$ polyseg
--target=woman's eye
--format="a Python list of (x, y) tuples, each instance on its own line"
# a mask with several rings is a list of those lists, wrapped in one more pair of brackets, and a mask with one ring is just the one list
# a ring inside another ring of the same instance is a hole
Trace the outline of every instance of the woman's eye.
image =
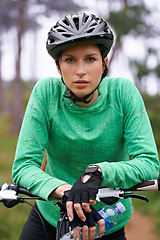
[(92, 61), (90, 62), (95, 61), (95, 58), (91, 57), (90, 57), (89, 58), (88, 56), (87, 61)]
[(64, 61), (69, 62), (74, 62), (74, 58), (68, 58)]

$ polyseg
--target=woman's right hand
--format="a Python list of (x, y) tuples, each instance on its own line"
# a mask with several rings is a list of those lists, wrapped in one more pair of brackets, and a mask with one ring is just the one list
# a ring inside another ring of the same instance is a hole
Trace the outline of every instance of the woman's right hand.
[[(73, 210), (73, 220), (70, 219), (71, 223), (72, 221), (72, 225), (74, 232), (74, 237), (76, 240), (80, 240), (79, 227), (82, 227), (83, 240), (94, 240), (95, 238), (95, 233), (96, 229), (95, 224), (97, 223), (99, 227), (98, 235), (100, 238), (103, 234), (105, 229), (105, 224), (104, 220), (100, 214), (98, 213), (94, 207), (90, 205), (90, 211), (86, 213), (84, 209), (83, 212), (85, 219), (84, 221), (80, 219), (75, 209), (71, 209)], [(62, 204), (64, 208), (65, 209), (67, 210), (66, 206), (68, 197), (70, 191), (65, 191), (63, 196), (62, 199)]]

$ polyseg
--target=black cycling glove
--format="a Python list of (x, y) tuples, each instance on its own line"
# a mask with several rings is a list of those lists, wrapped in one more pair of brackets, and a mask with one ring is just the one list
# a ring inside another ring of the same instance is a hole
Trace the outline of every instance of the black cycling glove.
[[(91, 200), (95, 200), (96, 198), (96, 194), (98, 193), (98, 189), (100, 186), (102, 179), (102, 174), (98, 169), (98, 167), (90, 167), (86, 168), (80, 177), (75, 183), (71, 189), (68, 197), (67, 201), (71, 201), (74, 203), (81, 203), (83, 202), (88, 203), (90, 199)], [(90, 178), (85, 182), (83, 182), (83, 176), (87, 174), (88, 175), (90, 175)]]
[[(75, 210), (73, 210), (74, 218), (72, 222), (70, 223), (72, 223), (72, 227), (74, 228), (78, 226), (83, 227), (85, 225), (87, 225), (89, 228), (95, 226), (95, 222), (96, 224), (101, 218), (102, 220), (102, 217), (93, 206), (90, 206), (91, 210), (91, 212), (90, 213), (86, 212), (83, 209), (84, 214), (86, 218), (85, 222), (84, 220), (83, 222), (78, 216)], [(62, 202), (63, 210), (66, 211), (66, 203), (68, 200), (68, 195), (70, 191), (70, 190), (66, 191), (65, 191), (63, 196), (62, 198)]]
[(78, 216), (75, 210), (74, 211), (74, 218), (72, 222), (72, 227), (74, 228), (78, 226), (82, 227), (86, 225), (90, 228), (91, 227), (95, 226), (95, 222), (96, 224), (100, 219), (104, 219), (103, 218), (97, 211), (93, 206), (90, 206), (90, 207), (92, 211), (90, 213), (86, 212), (83, 209), (84, 214), (86, 218), (85, 222), (84, 220), (83, 222)]

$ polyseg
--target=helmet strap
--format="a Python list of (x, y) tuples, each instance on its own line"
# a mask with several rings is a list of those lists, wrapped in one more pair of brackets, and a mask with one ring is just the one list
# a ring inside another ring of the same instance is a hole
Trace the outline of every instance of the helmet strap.
[[(93, 99), (94, 91), (97, 89), (94, 90), (83, 98), (78, 98), (67, 86), (67, 88), (69, 95), (64, 95), (66, 94), (62, 95), (66, 98), (71, 99), (74, 103), (77, 102), (82, 102), (86, 104), (87, 104)], [(88, 101), (87, 99), (91, 96), (91, 97)]]

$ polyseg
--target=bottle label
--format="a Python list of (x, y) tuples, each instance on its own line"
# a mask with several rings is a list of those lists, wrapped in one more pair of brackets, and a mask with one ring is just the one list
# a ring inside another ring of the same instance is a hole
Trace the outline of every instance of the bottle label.
[(111, 221), (107, 214), (102, 210), (104, 209), (100, 209), (98, 212), (103, 218), (105, 221), (105, 232), (109, 231), (115, 224)]
[(126, 210), (124, 206), (121, 202), (120, 202), (116, 204), (114, 208), (117, 213), (120, 214), (124, 212)]
[(98, 212), (104, 219), (108, 218), (109, 219), (108, 215), (102, 210), (104, 209), (100, 209)]

